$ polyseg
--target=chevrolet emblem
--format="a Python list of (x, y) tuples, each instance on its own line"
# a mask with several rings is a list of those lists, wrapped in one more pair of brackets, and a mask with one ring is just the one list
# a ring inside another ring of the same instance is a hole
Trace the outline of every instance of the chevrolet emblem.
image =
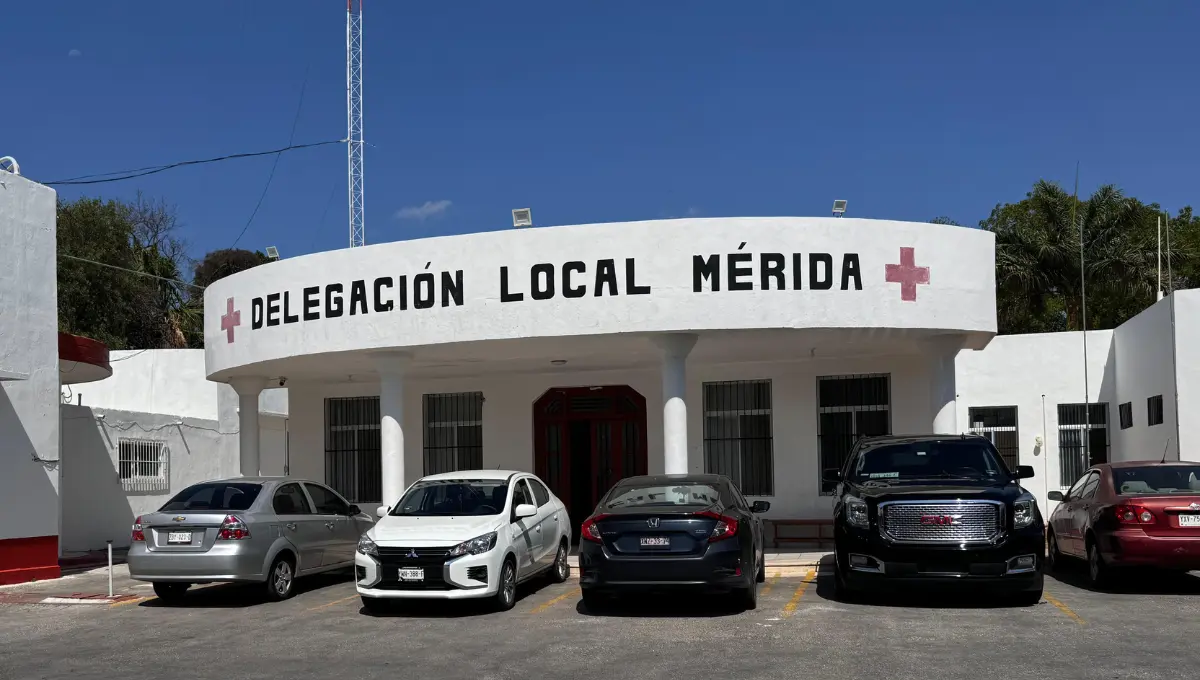
[(176, 522), (181, 522), (187, 519), (183, 516), (176, 516), (171, 519)]

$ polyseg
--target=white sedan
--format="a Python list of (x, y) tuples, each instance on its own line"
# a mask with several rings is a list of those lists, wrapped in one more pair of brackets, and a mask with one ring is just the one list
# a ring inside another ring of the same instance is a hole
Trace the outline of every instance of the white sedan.
[(513, 608), (517, 583), (545, 574), (558, 583), (569, 578), (568, 554), (572, 532), (565, 505), (534, 475), (515, 471), (479, 470), (429, 475), (412, 484), (392, 508), (379, 507), (379, 521), (361, 537), (355, 557), (356, 588), (367, 611), (377, 611), (391, 599), (447, 599), (492, 598), (498, 610)]

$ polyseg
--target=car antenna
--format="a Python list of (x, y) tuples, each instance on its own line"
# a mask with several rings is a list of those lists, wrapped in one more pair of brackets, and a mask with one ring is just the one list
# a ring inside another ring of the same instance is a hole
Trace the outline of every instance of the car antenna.
[(1162, 458), (1160, 461), (1160, 464), (1166, 462), (1167, 451), (1169, 447), (1170, 439), (1169, 437), (1165, 446), (1164, 445), (1164, 450)]

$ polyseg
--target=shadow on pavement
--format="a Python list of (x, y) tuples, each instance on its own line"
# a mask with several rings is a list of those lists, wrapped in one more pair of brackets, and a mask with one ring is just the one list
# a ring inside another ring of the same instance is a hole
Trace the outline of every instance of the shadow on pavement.
[(822, 599), (849, 606), (871, 606), (934, 609), (1008, 609), (1023, 608), (1013, 598), (993, 593), (979, 587), (971, 588), (963, 587), (950, 589), (933, 587), (925, 588), (914, 588), (910, 586), (898, 586), (895, 590), (860, 593), (850, 602), (839, 600), (835, 597), (835, 587), (832, 563), (822, 563), (817, 579), (815, 594)]
[[(363, 608), (358, 611), (361, 615), (377, 618), (459, 618), (501, 613), (494, 610), (491, 598), (473, 598), (458, 600), (432, 599), (398, 599), (387, 601), (382, 612), (370, 612)], [(535, 578), (517, 586), (517, 607), (521, 602), (555, 584), (544, 578)]]
[(1086, 565), (1083, 561), (1072, 562), (1068, 561), (1055, 571), (1045, 574), (1049, 583), (1057, 582), (1083, 590), (1101, 593), (1130, 594), (1180, 595), (1200, 596), (1200, 579), (1194, 571), (1190, 573), (1144, 569), (1114, 572), (1109, 585), (1102, 590), (1093, 589), (1087, 582)]
[(582, 615), (596, 617), (633, 618), (711, 618), (737, 615), (744, 611), (732, 595), (720, 594), (673, 592), (649, 592), (604, 600), (603, 605), (596, 609), (590, 609), (580, 600), (576, 606), (576, 612)]
[[(271, 603), (266, 599), (265, 584), (251, 584), (232, 583), (190, 588), (178, 602), (167, 603), (155, 597), (139, 603), (138, 607), (157, 608), (242, 608)], [(293, 597), (318, 590), (350, 582), (353, 574), (346, 572), (334, 572), (297, 579), (294, 585), (295, 593)]]

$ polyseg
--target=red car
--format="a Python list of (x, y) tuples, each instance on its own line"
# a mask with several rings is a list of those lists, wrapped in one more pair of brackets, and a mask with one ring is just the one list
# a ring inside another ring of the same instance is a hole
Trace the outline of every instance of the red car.
[(1065, 556), (1087, 559), (1089, 583), (1095, 587), (1104, 587), (1121, 567), (1149, 567), (1180, 571), (1200, 570), (1200, 463), (1143, 461), (1131, 461), (1094, 465), (1064, 494), (1055, 490), (1048, 494), (1048, 500), (1061, 501), (1051, 515), (1047, 531), (1048, 549), (1047, 568), (1052, 569), (1060, 566)]

